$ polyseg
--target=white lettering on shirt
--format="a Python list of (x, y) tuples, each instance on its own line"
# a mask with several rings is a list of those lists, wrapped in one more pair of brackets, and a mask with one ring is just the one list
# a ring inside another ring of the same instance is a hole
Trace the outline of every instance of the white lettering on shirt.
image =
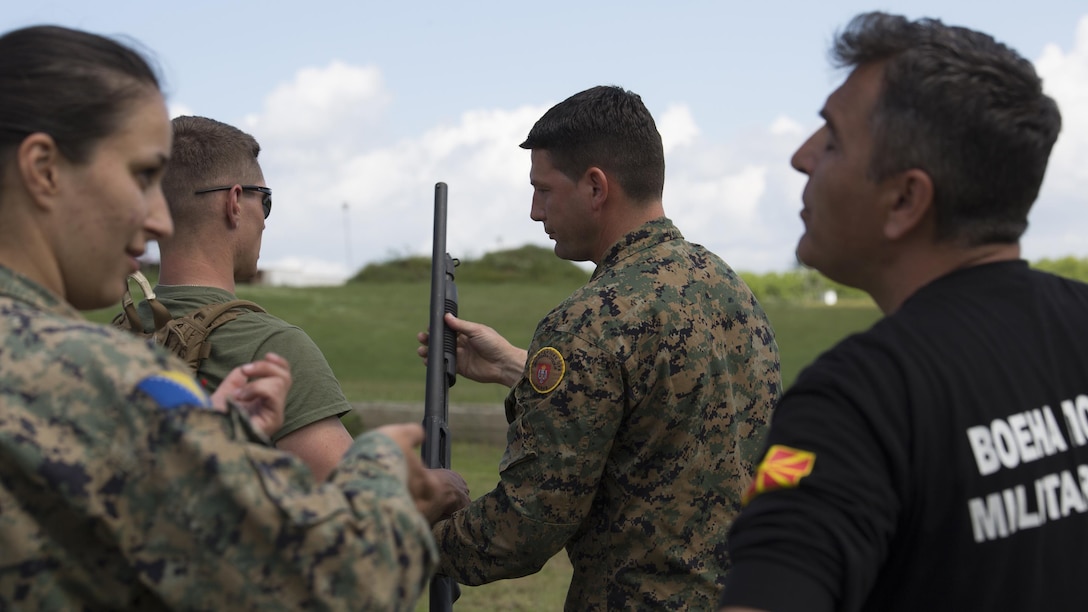
[(975, 542), (979, 543), (1008, 537), (1018, 531), (1041, 527), (1049, 521), (1060, 520), (1075, 514), (1085, 514), (1088, 510), (1088, 465), (1079, 465), (1076, 470), (1078, 478), (1069, 470), (1044, 475), (1034, 481), (1033, 486), (1019, 485), (981, 497), (969, 499), (967, 504)]
[[(995, 419), (988, 425), (978, 425), (968, 428), (966, 432), (980, 475), (991, 475), (1003, 468), (1010, 469), (1018, 467), (1022, 463), (1032, 462), (1068, 450), (1068, 445), (1049, 406), (1010, 415), (1005, 419)], [(1084, 430), (1075, 432), (1073, 440), (1078, 446), (1083, 445), (1077, 436), (1082, 435), (1088, 440), (1088, 419)], [(1061, 404), (1068, 423), (1073, 403), (1067, 400)], [(1079, 396), (1085, 398), (1084, 418), (1088, 418), (1088, 396)]]
[(1065, 400), (1061, 402), (1061, 406), (1068, 430), (1075, 446), (1085, 446), (1088, 442), (1088, 395), (1083, 395), (1076, 396), (1075, 400)]

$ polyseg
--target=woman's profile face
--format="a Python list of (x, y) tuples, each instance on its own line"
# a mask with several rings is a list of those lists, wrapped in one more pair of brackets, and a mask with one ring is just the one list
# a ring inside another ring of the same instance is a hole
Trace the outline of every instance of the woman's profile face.
[(87, 161), (81, 164), (62, 162), (57, 169), (62, 191), (51, 227), (55, 230), (51, 242), (61, 276), (66, 300), (78, 309), (102, 308), (120, 302), (126, 276), (138, 268), (137, 257), (143, 254), (148, 241), (171, 235), (173, 228), (161, 186), (162, 176), (171, 151), (172, 129), (162, 94), (150, 87), (147, 94), (131, 102), (117, 131), (98, 142)]

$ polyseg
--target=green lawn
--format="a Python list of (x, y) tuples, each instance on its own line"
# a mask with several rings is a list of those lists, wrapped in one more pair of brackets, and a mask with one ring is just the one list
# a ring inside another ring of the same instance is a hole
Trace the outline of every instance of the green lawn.
[[(423, 401), (425, 390), (425, 371), (416, 353), (416, 334), (428, 325), (429, 289), (426, 283), (385, 284), (381, 283), (322, 288), (293, 288), (240, 286), (238, 296), (258, 302), (270, 312), (305, 329), (325, 353), (348, 398), (353, 401)], [(867, 303), (834, 306), (770, 303), (764, 304), (776, 333), (781, 353), (783, 382), (788, 385), (804, 365), (849, 333), (866, 328), (880, 316), (875, 307)], [(516, 345), (527, 346), (537, 322), (576, 287), (577, 283), (541, 285), (525, 284), (459, 284), (460, 317), (491, 325)], [(451, 395), (452, 402), (469, 403), (502, 402), (506, 390), (496, 385), (484, 385), (460, 378)], [(92, 320), (108, 321), (117, 309), (87, 313)]]

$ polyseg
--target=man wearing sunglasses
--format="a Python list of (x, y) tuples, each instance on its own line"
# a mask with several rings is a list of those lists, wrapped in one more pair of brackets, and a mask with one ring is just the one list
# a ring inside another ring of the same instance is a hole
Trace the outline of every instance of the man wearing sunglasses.
[(258, 192), (264, 195), (261, 200), (264, 213), (264, 219), (268, 219), (271, 211), (272, 199), (272, 192), (270, 188), (256, 185), (236, 185), (232, 186), (224, 186), (198, 190), (193, 194), (198, 195), (211, 192), (231, 190), (235, 188), (239, 188), (243, 191), (247, 191)]
[[(174, 139), (172, 154), (162, 185), (176, 227), (172, 238), (160, 241), (161, 271), (155, 297), (177, 318), (208, 304), (235, 300), (235, 283), (252, 279), (256, 274), (265, 222), (271, 213), (272, 197), (257, 159), (261, 147), (252, 136), (232, 126), (204, 117), (183, 116), (173, 119)], [(213, 389), (234, 366), (251, 361), (271, 351), (288, 359), (294, 383), (287, 399), (284, 427), (272, 438), (276, 446), (300, 456), (319, 480), (324, 480), (353, 440), (338, 418), (351, 408), (322, 352), (303, 330), (267, 313), (243, 311), (237, 318), (210, 332), (211, 355), (201, 363), (197, 378)], [(140, 307), (141, 320), (151, 322), (150, 308), (145, 301)]]

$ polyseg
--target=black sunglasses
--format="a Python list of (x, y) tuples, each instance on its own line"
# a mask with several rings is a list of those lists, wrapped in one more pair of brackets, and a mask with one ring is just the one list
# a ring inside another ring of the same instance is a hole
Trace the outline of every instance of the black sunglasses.
[[(267, 219), (270, 214), (272, 203), (272, 190), (268, 187), (253, 185), (237, 185), (244, 191), (254, 191), (264, 194), (261, 201), (264, 213), (264, 218)], [(215, 187), (195, 191), (194, 195), (202, 194), (217, 191), (221, 191), (233, 189), (234, 185), (229, 186)]]

